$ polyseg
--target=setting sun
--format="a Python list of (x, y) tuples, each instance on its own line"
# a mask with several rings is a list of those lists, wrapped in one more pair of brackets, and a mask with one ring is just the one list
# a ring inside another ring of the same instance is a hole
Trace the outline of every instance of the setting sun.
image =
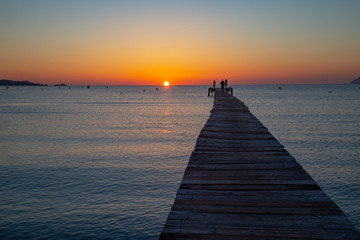
[(165, 85), (166, 87), (170, 85), (168, 81), (165, 81), (164, 83), (164, 87)]

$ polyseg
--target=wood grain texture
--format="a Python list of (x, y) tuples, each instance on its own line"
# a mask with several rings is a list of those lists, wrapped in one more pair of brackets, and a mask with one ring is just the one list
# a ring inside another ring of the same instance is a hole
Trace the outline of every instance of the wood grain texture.
[(339, 207), (325, 194), (312, 178), (267, 129), (249, 110), (241, 101), (227, 93), (216, 90), (215, 95), (216, 99), (210, 117), (200, 133), (179, 188), (173, 205), (159, 239), (335, 239), (360, 239), (360, 234), (346, 217)]

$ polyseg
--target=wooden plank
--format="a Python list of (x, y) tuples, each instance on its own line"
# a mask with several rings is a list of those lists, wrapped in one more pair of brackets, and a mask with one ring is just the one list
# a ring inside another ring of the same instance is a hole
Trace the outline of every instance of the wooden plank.
[[(227, 191), (205, 190), (199, 191), (197, 190), (179, 189), (177, 193), (180, 196), (188, 195), (195, 196), (212, 196), (216, 197), (217, 196), (224, 198), (225, 197), (232, 197), (255, 196), (265, 196), (263, 195), (270, 196), (301, 196), (299, 197), (309, 196), (313, 197), (315, 196), (323, 198), (329, 201), (331, 200), (320, 188), (316, 190), (300, 190), (296, 189), (283, 191), (281, 190), (274, 190), (258, 191), (254, 190), (238, 191)], [(299, 198), (295, 199), (299, 201)], [(206, 197), (203, 198), (206, 199)]]
[[(327, 202), (331, 201), (329, 197), (322, 191), (320, 189), (316, 190), (309, 190), (295, 191), (297, 190), (287, 191), (272, 190), (256, 191), (218, 191), (219, 192), (223, 192), (223, 194), (219, 194), (213, 195), (214, 190), (208, 190), (196, 191), (205, 193), (201, 194), (190, 193), (197, 190), (189, 190), (179, 189), (176, 199), (181, 200), (191, 200), (208, 201), (213, 200), (226, 202), (227, 201), (250, 201), (250, 205), (258, 204), (251, 201), (268, 202), (290, 202), (294, 201), (311, 202), (315, 201), (322, 202)], [(235, 195), (234, 192), (239, 192)]]
[[(323, 231), (318, 231), (314, 228), (309, 229), (305, 228), (292, 228), (291, 232), (288, 229), (272, 227), (270, 228), (266, 228), (249, 226), (245, 227), (239, 226), (219, 226), (211, 224), (203, 224), (196, 222), (191, 222), (191, 225), (187, 224), (182, 226), (180, 229), (176, 226), (181, 223), (169, 221), (169, 224), (165, 228), (164, 235), (160, 235), (160, 239), (171, 239), (170, 236), (188, 237), (188, 239), (227, 239), (224, 237), (233, 237), (228, 239), (331, 239), (335, 240), (342, 239), (358, 239), (357, 235), (352, 233), (348, 230), (336, 229), (330, 229), (325, 231), (320, 228), (318, 229)], [(183, 239), (177, 237), (173, 239)]]
[(282, 169), (297, 168), (301, 168), (301, 167), (298, 163), (294, 162), (274, 162), (266, 163), (262, 162), (258, 163), (238, 163), (236, 162), (232, 164), (220, 164), (212, 163), (214, 164), (208, 163), (192, 163), (192, 162), (188, 164), (188, 168), (194, 168), (204, 170), (247, 170), (256, 169), (260, 170), (271, 169)]
[(190, 210), (198, 212), (211, 213), (221, 213), (254, 214), (264, 214), (295, 215), (295, 214), (302, 215), (330, 215), (340, 215), (344, 213), (336, 206), (332, 208), (330, 207), (323, 208), (316, 204), (314, 207), (310, 207), (303, 205), (297, 205), (297, 207), (285, 207), (273, 206), (265, 204), (262, 206), (240, 206), (239, 204), (231, 206), (232, 205), (219, 205), (219, 203), (215, 201), (204, 202), (202, 201), (191, 201), (191, 205), (187, 202), (181, 201), (175, 201), (175, 204), (173, 210), (182, 210), (186, 211)]
[(269, 146), (265, 147), (256, 146), (250, 147), (235, 147), (237, 148), (229, 147), (223, 147), (219, 148), (215, 147), (197, 146), (195, 146), (195, 151), (212, 152), (223, 152), (227, 153), (246, 152), (285, 152), (284, 148), (280, 147)]
[(329, 198), (309, 175), (271, 134), (268, 130), (248, 109), (242, 102), (226, 93), (214, 89), (216, 98), (210, 117), (200, 133), (186, 169), (173, 205), (159, 239), (290, 239), (360, 239), (360, 235), (338, 206)]
[(253, 146), (259, 146), (263, 147), (272, 146), (277, 146), (284, 147), (275, 139), (260, 139), (256, 138), (236, 139), (222, 139), (207, 137), (208, 138), (200, 137), (197, 140), (196, 145), (200, 145), (217, 146), (221, 147), (226, 146), (235, 147), (242, 146), (246, 147)]
[(222, 132), (208, 131), (204, 130), (200, 132), (199, 138), (207, 138), (218, 139), (237, 140), (277, 140), (271, 135), (263, 133), (255, 133), (251, 134), (241, 133), (226, 133)]
[(276, 163), (289, 162), (297, 162), (294, 158), (285, 151), (281, 152), (238, 152), (234, 153), (230, 152), (224, 153), (226, 152), (218, 152), (194, 151), (190, 157), (190, 163), (194, 163), (225, 164), (248, 163), (271, 163), (278, 162)]
[[(187, 211), (180, 210), (182, 211), (172, 210), (167, 218), (176, 221), (182, 221), (185, 225), (187, 221), (190, 222), (200, 222), (220, 226), (234, 226), (239, 227), (244, 226), (248, 226), (267, 228), (271, 228), (275, 227), (280, 228), (297, 227), (311, 229), (316, 231), (322, 228), (326, 228), (328, 225), (336, 229), (353, 229), (353, 226), (345, 224), (348, 220), (344, 215), (316, 215), (318, 214), (310, 215), (303, 215), (293, 214), (286, 215), (278, 214), (241, 214), (229, 213), (225, 214), (219, 213), (210, 213)], [(293, 229), (287, 229), (290, 231)]]
[(299, 180), (302, 179), (306, 180), (312, 178), (308, 175), (296, 170), (290, 171), (287, 168), (283, 171), (271, 169), (255, 170), (239, 170), (235, 171), (231, 170), (199, 170), (192, 168), (187, 168), (184, 175), (184, 178), (193, 179), (210, 179), (208, 180), (215, 179), (219, 180), (223, 179), (225, 180), (256, 179), (295, 179)]
[(207, 131), (211, 132), (209, 131), (224, 133), (234, 133), (253, 134), (269, 134), (269, 132), (267, 128), (265, 127), (251, 128), (241, 128), (235, 127), (237, 128), (232, 127), (228, 127), (222, 126), (224, 127), (220, 128), (217, 126), (209, 125), (205, 125), (203, 129), (203, 130)]
[(258, 191), (267, 190), (317, 190), (321, 188), (318, 185), (314, 183), (315, 184), (181, 184), (180, 189), (204, 190), (208, 190), (229, 191), (235, 191), (254, 190)]

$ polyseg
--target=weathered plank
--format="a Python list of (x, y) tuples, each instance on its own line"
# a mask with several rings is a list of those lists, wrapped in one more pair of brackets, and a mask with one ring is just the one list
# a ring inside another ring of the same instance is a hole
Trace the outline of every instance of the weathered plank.
[(360, 239), (360, 235), (338, 206), (327, 196), (310, 176), (271, 134), (268, 130), (248, 109), (242, 102), (230, 95), (216, 90), (216, 100), (208, 120), (200, 133), (194, 150), (191, 156), (173, 205), (159, 239), (334, 239)]

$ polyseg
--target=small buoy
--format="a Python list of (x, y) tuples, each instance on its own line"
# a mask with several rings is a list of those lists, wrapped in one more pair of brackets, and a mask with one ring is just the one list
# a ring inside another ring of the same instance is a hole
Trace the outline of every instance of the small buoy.
[(90, 88), (89, 84), (87, 87), (88, 88)]
[(9, 87), (6, 87), (6, 89), (9, 89)]
[(71, 89), (71, 87), (68, 88)]
[(41, 88), (41, 91), (43, 91), (43, 88)]
[(283, 88), (279, 87), (279, 91), (280, 90)]
[(329, 95), (331, 92), (332, 91), (329, 91)]
[(158, 90), (158, 88), (155, 89)]
[(122, 91), (121, 94), (123, 94)]

